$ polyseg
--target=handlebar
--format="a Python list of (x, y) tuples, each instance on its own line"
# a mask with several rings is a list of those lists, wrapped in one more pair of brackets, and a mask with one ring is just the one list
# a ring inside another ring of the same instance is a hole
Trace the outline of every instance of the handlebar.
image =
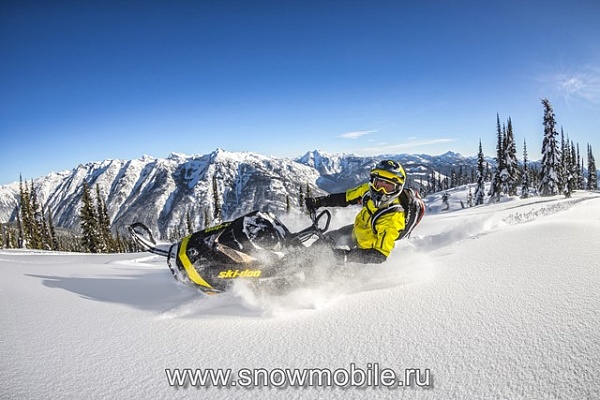
[[(315, 210), (311, 210), (309, 215), (312, 222), (312, 225), (301, 231), (295, 234), (294, 233), (294, 237), (303, 242), (307, 241), (314, 235), (321, 238), (328, 229), (331, 221), (331, 214), (328, 210), (324, 210), (317, 215)], [(325, 224), (323, 228), (319, 228), (319, 223), (324, 216), (326, 219)]]

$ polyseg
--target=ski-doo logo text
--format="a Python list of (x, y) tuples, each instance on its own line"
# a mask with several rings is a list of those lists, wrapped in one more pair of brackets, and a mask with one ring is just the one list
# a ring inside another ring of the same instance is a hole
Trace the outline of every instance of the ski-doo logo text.
[(256, 278), (261, 276), (262, 270), (251, 270), (247, 269), (242, 271), (238, 270), (233, 270), (229, 270), (220, 272), (218, 278), (224, 279), (243, 278)]
[(227, 222), (225, 223), (211, 227), (208, 228), (203, 231), (206, 232), (206, 233), (216, 231), (224, 228), (232, 224), (230, 223), (232, 222)]

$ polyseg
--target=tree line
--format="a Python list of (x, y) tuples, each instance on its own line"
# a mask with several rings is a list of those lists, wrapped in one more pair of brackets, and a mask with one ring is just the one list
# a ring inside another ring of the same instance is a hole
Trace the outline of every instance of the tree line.
[(497, 115), (497, 150), (495, 171), (491, 179), (485, 179), (489, 176), (486, 170), (484, 156), (480, 140), (478, 153), (477, 186), (475, 193), (475, 204), (483, 204), (485, 193), (485, 181), (491, 181), (490, 189), (487, 193), (494, 201), (498, 201), (502, 195), (515, 196), (520, 190), (520, 197), (525, 198), (531, 195), (550, 196), (562, 194), (569, 198), (574, 190), (598, 190), (597, 170), (591, 144), (587, 144), (587, 176), (584, 160), (580, 153), (579, 144), (565, 137), (564, 131), (561, 127), (560, 140), (556, 126), (556, 117), (549, 99), (542, 99), (544, 114), (543, 122), (544, 132), (542, 143), (542, 156), (541, 167), (539, 171), (529, 165), (527, 154), (527, 142), (523, 141), (523, 162), (519, 164), (516, 154), (516, 147), (511, 118), (501, 127), (499, 115)]
[[(468, 205), (482, 204), (486, 195), (493, 201), (498, 201), (503, 196), (519, 195), (524, 198), (533, 195), (548, 196), (562, 194), (569, 197), (574, 190), (597, 190), (598, 186), (595, 160), (591, 145), (587, 145), (587, 170), (578, 144), (566, 137), (562, 128), (558, 134), (555, 114), (549, 101), (542, 98), (544, 112), (541, 169), (528, 161), (527, 143), (523, 140), (523, 162), (517, 160), (517, 147), (511, 118), (501, 125), (499, 113), (496, 119), (496, 147), (495, 166), (491, 166), (485, 160), (480, 139), (476, 169), (461, 165), (457, 170), (453, 168), (447, 177), (433, 170), (425, 182), (420, 178), (420, 191), (425, 194), (438, 192), (469, 184), (476, 184), (474, 196), (469, 189)], [(26, 248), (31, 249), (101, 253), (133, 251), (137, 250), (133, 242), (111, 231), (111, 222), (99, 184), (95, 188), (95, 198), (87, 182), (83, 183), (81, 195), (80, 222), (81, 234), (55, 229), (54, 218), (50, 209), (40, 201), (32, 180), (29, 185), (20, 178), (19, 189), (19, 200), (15, 210), (15, 223), (0, 224), (0, 246), (6, 248)], [(204, 210), (204, 227), (221, 220), (221, 201), (217, 179), (213, 176), (212, 185), (214, 200), (214, 212), (209, 214), (208, 209)], [(175, 240), (193, 232), (194, 228), (189, 209), (181, 225), (168, 234), (169, 239)], [(304, 198), (312, 196), (310, 186), (306, 182), (305, 189), (300, 185), (297, 201), (301, 208), (304, 203)], [(285, 209), (288, 213), (291, 209), (291, 198), (286, 194)], [(416, 186), (410, 179), (407, 186)], [(486, 192), (486, 182), (490, 183)]]
[(82, 233), (78, 234), (67, 230), (56, 229), (52, 212), (40, 201), (32, 179), (30, 185), (24, 184), (21, 176), (20, 181), (19, 200), (15, 210), (15, 223), (2, 224), (0, 228), (0, 241), (1, 247), (75, 252), (101, 253), (124, 252), (136, 250), (134, 243), (118, 234), (113, 235), (110, 228), (111, 224), (105, 201), (102, 196), (100, 186), (96, 186), (95, 200), (88, 185), (84, 181), (81, 199), (80, 222)]

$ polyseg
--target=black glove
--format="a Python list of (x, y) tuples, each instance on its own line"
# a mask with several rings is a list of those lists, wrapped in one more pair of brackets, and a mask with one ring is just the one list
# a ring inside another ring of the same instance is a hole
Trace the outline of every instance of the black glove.
[(348, 250), (340, 248), (333, 248), (332, 250), (335, 258), (345, 263), (347, 258), (347, 256), (350, 252), (350, 250)]
[(350, 251), (346, 253), (346, 262), (353, 262), (365, 264), (379, 264), (384, 262), (387, 258), (384, 254), (375, 249), (363, 249), (355, 248)]
[(312, 211), (316, 211), (320, 206), (321, 208), (321, 202), (319, 198), (306, 197), (308, 198), (305, 199), (305, 204), (306, 208), (309, 212)]

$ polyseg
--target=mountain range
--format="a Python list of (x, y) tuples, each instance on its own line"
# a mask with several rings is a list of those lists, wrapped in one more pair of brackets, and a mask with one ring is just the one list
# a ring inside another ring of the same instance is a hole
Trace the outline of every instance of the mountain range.
[[(343, 191), (366, 180), (373, 165), (382, 158), (392, 158), (402, 163), (409, 178), (409, 184), (419, 187), (420, 183), (426, 184), (433, 170), (443, 177), (462, 166), (469, 172), (476, 167), (477, 159), (450, 152), (439, 156), (402, 154), (368, 157), (353, 155), (334, 155), (317, 150), (311, 151), (296, 159), (271, 157), (248, 152), (229, 152), (219, 149), (207, 155), (186, 155), (173, 153), (166, 158), (143, 157), (131, 160), (107, 160), (80, 165), (69, 171), (54, 173), (32, 180), (39, 200), (53, 215), (55, 227), (79, 230), (79, 212), (84, 181), (93, 189), (98, 185), (105, 200), (114, 231), (119, 230), (135, 221), (142, 222), (164, 235), (175, 230), (182, 229), (189, 217), (193, 226), (200, 229), (220, 220), (228, 220), (257, 209), (279, 213), (301, 206), (301, 197)], [(15, 221), (19, 196), (19, 182), (0, 187), (0, 222)]]

